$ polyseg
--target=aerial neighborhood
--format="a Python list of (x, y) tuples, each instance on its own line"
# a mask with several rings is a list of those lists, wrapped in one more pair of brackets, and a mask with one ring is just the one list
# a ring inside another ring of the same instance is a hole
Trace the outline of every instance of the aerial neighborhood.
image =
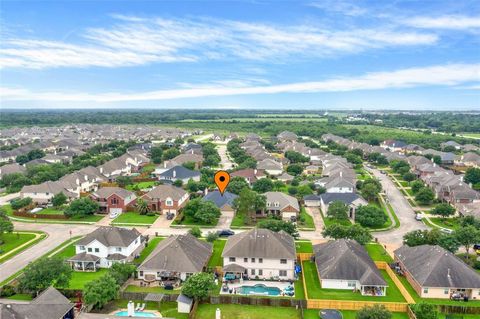
[[(6, 224), (0, 254), (2, 287), (0, 309), (2, 318), (30, 318), (34, 308), (46, 310), (34, 318), (109, 318), (115, 316), (181, 318), (215, 318), (211, 316), (198, 317), (204, 309), (208, 313), (222, 312), (228, 318), (228, 307), (255, 307), (260, 300), (263, 307), (315, 315), (324, 310), (357, 314), (378, 303), (378, 310), (406, 317), (421, 306), (431, 311), (462, 306), (473, 314), (480, 309), (480, 272), (477, 255), (480, 251), (480, 204), (479, 181), (480, 159), (478, 141), (450, 140), (445, 136), (442, 143), (420, 145), (394, 139), (356, 141), (356, 136), (336, 133), (308, 134), (302, 131), (279, 130), (276, 134), (242, 132), (225, 132), (127, 125), (72, 124), (54, 127), (5, 128), (0, 131), (1, 155), (0, 178), (2, 197), (1, 216)], [(56, 240), (52, 250), (37, 254), (17, 266), (15, 258), (32, 247)], [(226, 189), (219, 188), (214, 179), (217, 171), (226, 171), (230, 179)], [(37, 272), (45, 272), (44, 278), (34, 277)], [(275, 300), (283, 300), (279, 308)]]

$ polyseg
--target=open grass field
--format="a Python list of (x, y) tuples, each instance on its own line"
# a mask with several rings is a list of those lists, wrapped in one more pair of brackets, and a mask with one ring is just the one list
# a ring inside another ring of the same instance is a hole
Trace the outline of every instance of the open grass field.
[(222, 318), (235, 319), (266, 319), (264, 318), (273, 319), (300, 319), (301, 315), (299, 311), (292, 307), (279, 307), (257, 306), (248, 305), (222, 304), (215, 305), (207, 304), (200, 304), (197, 310), (196, 317), (198, 319), (208, 319), (215, 318), (215, 313), (217, 308), (221, 309)]
[[(38, 232), (39, 236), (35, 239), (36, 235), (29, 233), (15, 232), (13, 233), (9, 233), (3, 234), (0, 238), (5, 242), (0, 247), (1, 254), (0, 255), (0, 262), (4, 262), (10, 259), (36, 244), (47, 237), (46, 233)], [(22, 245), (25, 245), (19, 249), (18, 247)]]
[(310, 261), (305, 261), (302, 263), (303, 267), (303, 272), (307, 286), (308, 297), (311, 299), (347, 300), (372, 301), (399, 302), (405, 302), (404, 298), (392, 280), (384, 270), (380, 271), (388, 286), (387, 291), (387, 295), (383, 297), (369, 296), (363, 296), (358, 292), (352, 292), (351, 290), (325, 289), (321, 288), (315, 263)]
[(64, 213), (65, 212), (61, 209), (53, 208), (54, 207), (49, 207), (40, 211), (39, 214), (52, 215), (63, 215)]
[(145, 215), (140, 215), (139, 213), (135, 212), (125, 212), (113, 220), (112, 224), (146, 224), (150, 225), (153, 224), (158, 217), (158, 215), (151, 216)]
[(444, 228), (452, 229), (454, 230), (458, 228), (460, 228), (460, 219), (458, 218), (445, 218), (435, 217), (430, 217), (429, 220), (437, 226)]
[(213, 242), (213, 252), (211, 257), (208, 263), (208, 267), (224, 266), (223, 265), (223, 259), (221, 256), (222, 253), (224, 248), (227, 241), (222, 239), (220, 239)]

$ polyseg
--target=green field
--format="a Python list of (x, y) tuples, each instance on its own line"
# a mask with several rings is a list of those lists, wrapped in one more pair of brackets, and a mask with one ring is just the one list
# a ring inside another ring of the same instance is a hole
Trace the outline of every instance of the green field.
[(156, 286), (157, 287), (142, 287), (134, 285), (130, 285), (124, 290), (127, 292), (150, 292), (154, 293), (171, 294), (179, 294), (181, 290), (180, 289), (172, 290), (165, 290), (164, 288)]
[(140, 215), (139, 213), (135, 212), (125, 212), (121, 214), (121, 215), (114, 219), (112, 223), (115, 224), (146, 224), (150, 225), (153, 224), (158, 217), (158, 215), (151, 216), (145, 215)]
[(224, 248), (227, 241), (226, 240), (218, 239), (220, 240), (216, 240), (213, 244), (213, 252), (211, 257), (208, 263), (208, 267), (223, 266), (223, 259), (221, 256), (222, 253)]
[[(35, 236), (34, 234), (25, 233), (21, 232), (15, 232), (11, 233), (6, 233), (1, 235), (0, 238), (4, 243), (0, 247), (0, 262), (4, 262), (10, 259), (29, 248), (45, 238), (46, 238), (47, 234), (43, 233), (37, 239), (32, 241)], [(26, 245), (19, 249), (7, 255), (11, 251), (24, 244)], [(28, 244), (25, 243), (29, 242)]]
[[(304, 319), (318, 319), (319, 317), (319, 310), (313, 309), (306, 309), (308, 310), (304, 310)], [(341, 312), (343, 316), (343, 319), (356, 319), (357, 312), (355, 311), (347, 311), (345, 310)], [(409, 318), (407, 314), (405, 313), (401, 313), (393, 312), (392, 315), (391, 319), (407, 319)]]

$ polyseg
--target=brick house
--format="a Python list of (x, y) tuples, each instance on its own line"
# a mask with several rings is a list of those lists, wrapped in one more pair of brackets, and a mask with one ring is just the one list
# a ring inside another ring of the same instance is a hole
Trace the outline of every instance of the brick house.
[(189, 195), (186, 191), (181, 188), (170, 185), (159, 185), (154, 188), (143, 196), (142, 198), (147, 201), (150, 210), (154, 211), (158, 211), (166, 214), (169, 213), (177, 214), (180, 209), (187, 203), (189, 199)]
[(95, 192), (91, 194), (91, 198), (99, 203), (101, 211), (108, 213), (112, 213), (116, 212), (118, 213), (125, 212), (127, 206), (134, 204), (136, 200), (136, 196), (134, 193), (122, 188), (118, 187), (104, 187), (99, 189)]

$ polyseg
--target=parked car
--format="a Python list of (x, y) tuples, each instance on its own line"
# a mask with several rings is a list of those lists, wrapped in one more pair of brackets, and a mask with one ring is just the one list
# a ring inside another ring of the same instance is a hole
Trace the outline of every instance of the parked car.
[(221, 237), (229, 237), (235, 234), (234, 231), (233, 231), (229, 229), (223, 229), (225, 230), (221, 230), (217, 231), (218, 236)]
[(112, 212), (109, 214), (109, 218), (112, 219), (114, 219), (118, 217), (120, 214), (119, 212)]
[(423, 217), (422, 214), (418, 213), (415, 215), (415, 219), (418, 221), (422, 221)]
[(480, 244), (475, 244), (473, 247), (474, 251), (478, 254), (476, 255), (480, 255)]
[(173, 213), (167, 213), (166, 218), (168, 220), (172, 220), (175, 216), (175, 214)]
[(453, 232), (453, 230), (445, 228), (441, 228), (440, 231), (447, 234), (452, 234)]

